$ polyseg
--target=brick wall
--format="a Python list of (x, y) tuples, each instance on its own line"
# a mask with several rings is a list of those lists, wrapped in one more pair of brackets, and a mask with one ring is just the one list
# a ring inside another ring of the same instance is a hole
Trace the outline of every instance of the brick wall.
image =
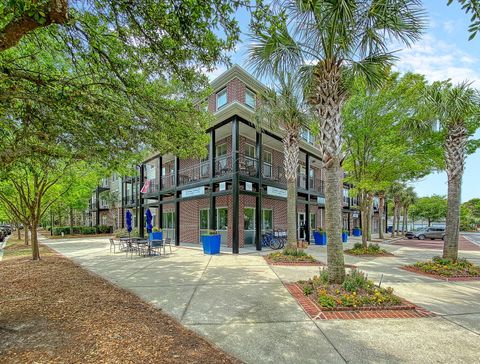
[[(241, 103), (245, 103), (245, 97), (246, 85), (242, 81), (237, 78), (235, 78), (230, 81), (226, 84), (227, 94), (227, 104), (231, 103), (235, 101)], [(208, 111), (212, 112), (212, 113), (216, 112), (216, 92), (208, 97)], [(221, 91), (225, 88), (223, 88), (218, 91)]]

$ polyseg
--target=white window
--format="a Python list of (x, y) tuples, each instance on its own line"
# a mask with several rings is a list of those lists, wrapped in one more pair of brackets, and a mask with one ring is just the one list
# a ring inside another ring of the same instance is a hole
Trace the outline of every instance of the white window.
[(256, 96), (254, 92), (249, 89), (246, 89), (245, 100), (245, 104), (250, 107), (253, 108), (255, 108), (256, 104)]
[(315, 138), (312, 132), (308, 129), (302, 129), (301, 133), (301, 137), (308, 143), (313, 145), (314, 144)]
[(227, 104), (227, 89), (223, 89), (216, 94), (216, 98), (217, 110), (219, 110), (219, 109)]
[(227, 162), (227, 145), (228, 144), (224, 143), (222, 144), (221, 144), (216, 147), (216, 157), (218, 165), (221, 169), (224, 168), (226, 168)]
[(247, 167), (250, 166), (254, 166), (255, 164), (255, 146), (254, 146), (250, 144), (245, 144), (245, 163)]
[(271, 153), (267, 151), (263, 151), (263, 176), (267, 178), (270, 178), (272, 175), (272, 153)]

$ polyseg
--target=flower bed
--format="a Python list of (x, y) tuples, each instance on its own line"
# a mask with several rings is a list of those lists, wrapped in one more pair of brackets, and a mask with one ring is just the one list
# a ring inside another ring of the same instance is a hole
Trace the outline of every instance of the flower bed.
[(312, 256), (299, 249), (290, 251), (286, 249), (284, 250), (271, 253), (265, 256), (264, 257), (267, 262), (272, 265), (324, 265), (323, 263), (318, 261)]
[(304, 294), (317, 303), (322, 310), (330, 310), (368, 308), (381, 308), (399, 306), (405, 308), (402, 300), (393, 294), (393, 289), (389, 287), (385, 288), (378, 287), (361, 272), (353, 270), (347, 275), (343, 284), (332, 284), (328, 283), (328, 270), (323, 270), (319, 276), (315, 276), (307, 281), (301, 281), (297, 282)]
[(441, 257), (434, 257), (431, 261), (423, 262), (418, 262), (412, 265), (406, 266), (403, 268), (406, 270), (431, 276), (438, 279), (455, 280), (475, 279), (474, 280), (480, 279), (480, 266), (475, 265), (465, 259), (459, 259), (455, 262)]
[(368, 245), (368, 247), (364, 247), (363, 244), (359, 243), (355, 243), (353, 248), (352, 249), (348, 249), (344, 251), (347, 254), (357, 256), (388, 256), (393, 257), (394, 255), (386, 250), (381, 248), (378, 244), (373, 243)]

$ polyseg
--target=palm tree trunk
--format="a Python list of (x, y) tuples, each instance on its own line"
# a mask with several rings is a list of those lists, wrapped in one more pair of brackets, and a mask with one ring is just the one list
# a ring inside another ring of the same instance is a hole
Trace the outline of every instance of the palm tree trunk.
[(395, 237), (396, 219), (397, 210), (397, 206), (394, 202), (392, 218), (392, 229), (391, 236), (392, 238)]
[(464, 124), (454, 125), (449, 128), (445, 144), (445, 158), (448, 181), (447, 214), (444, 246), (443, 253), (443, 257), (455, 261), (458, 259), (458, 247), (460, 218), (461, 188), (465, 159), (465, 150), (468, 137), (467, 131)]
[(297, 225), (296, 221), (297, 217), (296, 209), (297, 191), (297, 174), (299, 154), (299, 130), (293, 129), (288, 130), (283, 140), (284, 154), (284, 163), (285, 175), (287, 182), (287, 243), (286, 250), (293, 251), (297, 251)]
[(297, 249), (297, 225), (296, 218), (297, 220), (296, 207), (296, 181), (287, 180), (287, 185), (287, 244), (286, 249), (291, 251)]
[(397, 208), (397, 217), (396, 215), (397, 223), (397, 228), (396, 235), (397, 237), (401, 234), (399, 232), (400, 230), (400, 216), (401, 208), (399, 205)]
[(327, 259), (329, 278), (330, 283), (343, 283), (345, 276), (345, 270), (341, 231), (342, 233), (342, 201), (343, 179), (343, 172), (339, 160), (335, 160), (326, 167), (325, 194), (326, 233), (328, 238), (327, 243)]
[(384, 224), (383, 220), (384, 218), (385, 198), (383, 194), (379, 194), (379, 239), (384, 239)]

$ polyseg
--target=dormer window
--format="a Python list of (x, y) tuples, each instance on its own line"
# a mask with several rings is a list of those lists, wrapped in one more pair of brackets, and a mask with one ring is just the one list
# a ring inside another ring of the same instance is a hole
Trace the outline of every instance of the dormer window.
[(245, 104), (248, 106), (252, 108), (255, 108), (256, 104), (256, 95), (252, 90), (248, 89), (246, 89), (245, 100)]
[(226, 88), (217, 93), (216, 96), (216, 109), (218, 110), (227, 104), (227, 92)]

